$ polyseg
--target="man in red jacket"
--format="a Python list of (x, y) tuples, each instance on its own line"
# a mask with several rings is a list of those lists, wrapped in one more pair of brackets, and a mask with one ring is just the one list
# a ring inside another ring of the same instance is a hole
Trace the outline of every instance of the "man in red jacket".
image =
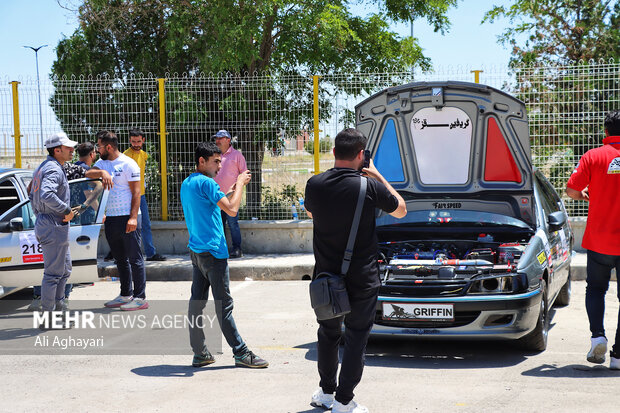
[[(616, 110), (607, 114), (604, 121), (605, 135), (602, 146), (588, 151), (581, 158), (567, 184), (566, 194), (573, 199), (589, 201), (589, 207), (587, 223), (581, 247), (587, 250), (587, 272), (586, 307), (592, 335), (591, 348), (587, 356), (588, 361), (599, 364), (604, 363), (607, 350), (607, 343), (603, 323), (605, 308), (605, 295), (608, 288), (612, 268), (616, 269), (617, 279), (620, 275), (620, 111)], [(614, 345), (610, 355), (610, 369), (620, 370), (620, 314)], [(617, 294), (620, 300), (620, 284)]]

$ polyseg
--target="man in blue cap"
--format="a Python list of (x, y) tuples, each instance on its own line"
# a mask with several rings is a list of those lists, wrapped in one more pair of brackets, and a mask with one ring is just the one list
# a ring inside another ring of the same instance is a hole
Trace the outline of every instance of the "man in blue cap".
[(77, 142), (70, 140), (64, 132), (59, 132), (47, 138), (44, 144), (48, 152), (47, 158), (35, 171), (29, 193), (36, 218), (34, 231), (37, 239), (41, 246), (44, 262), (44, 272), (41, 289), (41, 306), (43, 311), (50, 311), (62, 309), (65, 291), (65, 286), (72, 269), (69, 247), (69, 223), (74, 215), (70, 203), (70, 194), (68, 182), (62, 165), (72, 159), (74, 150)]

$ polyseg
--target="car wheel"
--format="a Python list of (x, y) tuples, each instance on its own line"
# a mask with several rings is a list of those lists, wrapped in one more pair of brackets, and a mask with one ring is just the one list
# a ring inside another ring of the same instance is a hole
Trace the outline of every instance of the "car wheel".
[(562, 307), (569, 305), (571, 296), (571, 273), (569, 268), (567, 281), (566, 282), (561, 289), (555, 301), (554, 305)]
[(548, 313), (547, 288), (545, 280), (541, 280), (542, 295), (539, 314), (535, 329), (527, 335), (519, 340), (519, 344), (526, 350), (533, 351), (543, 351), (546, 349), (547, 343), (549, 324)]

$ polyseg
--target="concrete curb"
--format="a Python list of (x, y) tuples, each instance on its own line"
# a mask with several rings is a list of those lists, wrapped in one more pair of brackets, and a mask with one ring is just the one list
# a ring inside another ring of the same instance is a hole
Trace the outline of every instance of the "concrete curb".
[[(237, 281), (249, 279), (256, 280), (296, 280), (309, 279), (313, 272), (314, 260), (313, 254), (269, 254), (265, 255), (247, 255), (238, 259), (229, 259), (230, 280)], [(167, 257), (167, 261), (157, 262), (145, 262), (147, 281), (191, 281), (193, 270), (189, 255), (173, 255)], [(112, 262), (106, 262), (98, 259), (98, 273), (100, 278), (113, 277), (118, 277), (116, 265)]]
[[(230, 279), (234, 281), (247, 280), (245, 279), (274, 281), (285, 280), (296, 280), (309, 279), (313, 272), (314, 260), (313, 254), (302, 253), (298, 254), (283, 254), (247, 255), (241, 258), (229, 260)], [(162, 262), (145, 262), (146, 267), (147, 281), (192, 281), (192, 267), (189, 255), (169, 255), (167, 260)], [(586, 279), (586, 266), (587, 258), (586, 253), (577, 252), (572, 259), (571, 268), (572, 281), (582, 281)], [(99, 258), (98, 265), (99, 278), (118, 277), (117, 268), (113, 262), (105, 262)], [(615, 280), (615, 276), (612, 272), (612, 279)]]

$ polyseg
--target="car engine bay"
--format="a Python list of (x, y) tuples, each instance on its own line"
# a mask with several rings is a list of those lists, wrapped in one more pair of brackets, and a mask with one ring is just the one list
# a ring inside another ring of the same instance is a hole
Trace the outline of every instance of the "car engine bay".
[(447, 294), (474, 293), (510, 293), (522, 289), (526, 281), (523, 277), (519, 277), (516, 270), (520, 259), (528, 244), (523, 241), (495, 241), (490, 234), (478, 234), (478, 240), (466, 240), (392, 241), (379, 243), (379, 264), (382, 286), (387, 287), (392, 286), (391, 291), (397, 293), (400, 287), (416, 286), (418, 290), (425, 290), (443, 295)]

